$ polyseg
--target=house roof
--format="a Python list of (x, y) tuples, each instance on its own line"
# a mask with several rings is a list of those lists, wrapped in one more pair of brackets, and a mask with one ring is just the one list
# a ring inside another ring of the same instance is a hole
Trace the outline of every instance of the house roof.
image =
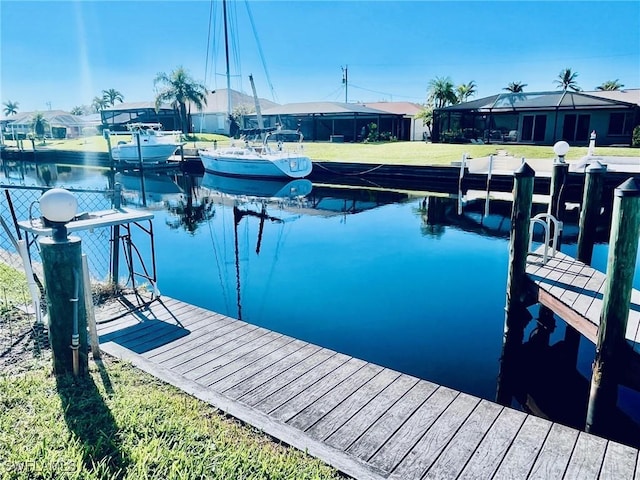
[(612, 100), (625, 102), (630, 103), (634, 103), (640, 106), (640, 89), (624, 89), (626, 90), (608, 91), (603, 91), (583, 92), (595, 96)]
[[(208, 94), (206, 98), (207, 102), (201, 113), (226, 113), (228, 110), (228, 89), (217, 89)], [(255, 102), (254, 97), (232, 89), (230, 91), (232, 109), (239, 106), (245, 106), (251, 111), (255, 111)], [(278, 104), (263, 98), (258, 98), (261, 110), (268, 109), (279, 105)], [(192, 106), (192, 112), (198, 110)]]
[[(125, 111), (130, 110), (151, 109), (155, 109), (155, 101), (142, 101), (140, 102), (127, 102), (119, 103), (113, 106), (104, 107), (104, 111)], [(169, 104), (162, 104), (159, 109), (173, 110), (173, 107)]]
[(372, 108), (384, 111), (390, 113), (408, 116), (414, 116), (423, 110), (423, 106), (419, 104), (411, 102), (366, 102), (362, 105)]
[(306, 102), (304, 103), (292, 103), (267, 109), (262, 111), (262, 115), (300, 115), (323, 114), (368, 114), (377, 115), (390, 113), (379, 109), (371, 108), (362, 104), (354, 103), (324, 102)]
[[(491, 112), (523, 110), (573, 109), (590, 108), (626, 108), (639, 104), (631, 100), (632, 96), (624, 97), (620, 95), (608, 95), (615, 92), (589, 92), (557, 91), (539, 92), (503, 93), (446, 107), (439, 110), (448, 111), (466, 111)], [(626, 97), (627, 101), (619, 100)]]
[(35, 112), (23, 112), (6, 118), (7, 121), (16, 125), (30, 125), (33, 123), (33, 119), (36, 113), (41, 113), (46, 121), (52, 126), (72, 127), (85, 126), (85, 123), (82, 117), (70, 114), (70, 113), (59, 110), (47, 110), (49, 111)]

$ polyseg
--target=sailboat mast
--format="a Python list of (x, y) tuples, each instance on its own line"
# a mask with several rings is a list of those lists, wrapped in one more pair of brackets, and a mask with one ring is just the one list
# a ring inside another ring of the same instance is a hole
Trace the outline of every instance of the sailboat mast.
[[(259, 102), (252, 74), (249, 78), (251, 85), (254, 98), (258, 127), (261, 131), (264, 129), (264, 124), (262, 116)], [(261, 136), (262, 138), (262, 131)]]
[(223, 14), (224, 28), (225, 50), (226, 68), (227, 90), (227, 106), (228, 120), (231, 120), (232, 107), (231, 102), (231, 88), (230, 75), (229, 52), (228, 32), (227, 17), (227, 7), (226, 0), (223, 0)]

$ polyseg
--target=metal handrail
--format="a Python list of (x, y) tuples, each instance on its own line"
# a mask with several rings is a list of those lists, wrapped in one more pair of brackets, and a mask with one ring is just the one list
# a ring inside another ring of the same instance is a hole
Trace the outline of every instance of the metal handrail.
[(546, 263), (549, 257), (548, 253), (550, 237), (551, 237), (551, 226), (553, 223), (553, 235), (551, 247), (552, 251), (551, 257), (556, 255), (558, 238), (563, 226), (562, 222), (557, 219), (552, 215), (547, 213), (542, 213), (535, 216), (530, 220), (529, 243), (529, 252), (532, 251), (534, 228), (536, 224), (541, 225), (544, 231), (544, 244), (543, 263)]

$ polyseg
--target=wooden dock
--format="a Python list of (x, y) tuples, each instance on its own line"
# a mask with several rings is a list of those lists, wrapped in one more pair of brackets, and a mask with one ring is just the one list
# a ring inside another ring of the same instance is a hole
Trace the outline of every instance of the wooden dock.
[[(542, 246), (528, 256), (526, 272), (532, 283), (536, 301), (549, 308), (593, 343), (597, 343), (598, 329), (602, 307), (605, 278), (605, 274), (577, 260), (562, 253), (558, 252), (544, 264), (542, 256)], [(634, 352), (640, 353), (640, 291), (632, 290), (630, 309), (627, 326), (626, 337)]]
[(554, 423), (460, 392), (166, 297), (140, 309), (131, 310), (134, 297), (126, 297), (101, 307), (96, 313), (102, 351), (130, 361), (139, 368), (292, 446), (308, 452), (354, 478), (407, 480), (428, 478), (495, 479), (553, 478), (582, 479), (637, 479), (640, 474), (638, 450)]

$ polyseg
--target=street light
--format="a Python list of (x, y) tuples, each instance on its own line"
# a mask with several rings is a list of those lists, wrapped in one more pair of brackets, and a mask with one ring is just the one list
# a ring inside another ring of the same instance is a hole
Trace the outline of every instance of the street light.
[(78, 206), (78, 202), (76, 198), (72, 193), (65, 189), (59, 188), (53, 188), (44, 193), (39, 199), (40, 209), (45, 223), (52, 227), (52, 237), (55, 242), (63, 242), (67, 241), (67, 233), (66, 224), (74, 218), (77, 212)]
[(564, 157), (568, 152), (570, 148), (570, 145), (565, 141), (559, 141), (554, 144), (553, 149), (554, 151), (557, 156), (557, 163), (565, 163)]

